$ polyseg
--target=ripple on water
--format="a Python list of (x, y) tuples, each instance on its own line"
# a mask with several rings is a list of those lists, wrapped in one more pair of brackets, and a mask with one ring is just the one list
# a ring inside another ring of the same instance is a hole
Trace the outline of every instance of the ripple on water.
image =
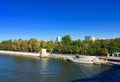
[[(107, 66), (102, 66), (90, 64), (82, 64), (69, 62), (55, 59), (51, 59), (45, 58), (39, 59), (23, 57), (9, 56), (0, 55), (0, 82), (65, 82), (79, 80), (84, 78), (88, 78), (96, 76), (100, 79), (103, 78), (96, 75), (98, 75), (103, 72), (111, 68)], [(119, 77), (119, 75), (117, 73), (120, 71), (113, 70), (111, 74), (117, 75), (113, 78)]]

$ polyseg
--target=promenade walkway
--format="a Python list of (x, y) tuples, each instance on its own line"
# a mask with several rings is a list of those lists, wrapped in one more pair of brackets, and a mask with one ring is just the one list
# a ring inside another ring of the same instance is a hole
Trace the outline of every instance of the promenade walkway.
[(71, 54), (66, 55), (62, 54), (50, 54), (49, 57), (51, 58), (55, 58), (65, 60), (69, 60), (74, 59), (72, 58), (76, 56), (74, 55), (69, 55)]
[(40, 55), (40, 53), (36, 53), (24, 52), (11, 51), (8, 51), (0, 50), (0, 54), (12, 55), (23, 56), (32, 56), (39, 57)]
[(110, 56), (109, 57), (103, 56), (104, 57), (100, 56), (98, 58), (110, 60), (114, 60), (112, 61), (116, 60), (114, 61), (120, 61), (120, 57), (116, 57)]

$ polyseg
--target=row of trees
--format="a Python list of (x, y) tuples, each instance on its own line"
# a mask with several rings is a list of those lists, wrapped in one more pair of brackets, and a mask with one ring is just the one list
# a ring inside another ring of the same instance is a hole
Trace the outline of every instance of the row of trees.
[(32, 52), (40, 52), (41, 48), (46, 48), (48, 52), (59, 53), (74, 54), (78, 54), (93, 55), (100, 55), (98, 56), (104, 55), (111, 54), (115, 52), (120, 52), (120, 38), (113, 39), (109, 40), (98, 40), (94, 41), (84, 40), (83, 41), (79, 40), (72, 40), (71, 36), (69, 35), (67, 35), (62, 37), (62, 41), (61, 42), (47, 41), (37, 41), (36, 39), (24, 40), (21, 39), (17, 40), (12, 40), (14, 41), (10, 40), (2, 41), (0, 44), (0, 50), (10, 50), (17, 51)]

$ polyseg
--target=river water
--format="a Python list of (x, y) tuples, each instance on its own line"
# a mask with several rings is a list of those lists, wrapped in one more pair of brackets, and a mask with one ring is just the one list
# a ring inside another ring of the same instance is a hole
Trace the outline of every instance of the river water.
[(118, 68), (114, 68), (107, 66), (100, 65), (88, 64), (84, 64), (74, 63), (62, 60), (55, 59), (41, 58), (36, 58), (24, 57), (12, 56), (2, 55), (1, 53), (0, 58), (0, 82), (119, 82), (120, 76), (120, 69)]

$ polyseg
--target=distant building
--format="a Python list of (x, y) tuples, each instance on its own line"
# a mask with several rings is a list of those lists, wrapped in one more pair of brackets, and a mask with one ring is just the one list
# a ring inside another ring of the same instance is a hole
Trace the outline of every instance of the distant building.
[(85, 36), (85, 40), (90, 40), (94, 41), (98, 38), (91, 36)]
[(56, 41), (60, 42), (61, 41), (61, 37), (59, 35), (56, 40)]
[(120, 57), (120, 52), (115, 52), (117, 53), (113, 53), (112, 56), (116, 57)]
[(99, 38), (99, 40), (106, 40), (106, 38), (102, 37), (104, 38)]
[(114, 39), (116, 39), (116, 37), (111, 38)]

